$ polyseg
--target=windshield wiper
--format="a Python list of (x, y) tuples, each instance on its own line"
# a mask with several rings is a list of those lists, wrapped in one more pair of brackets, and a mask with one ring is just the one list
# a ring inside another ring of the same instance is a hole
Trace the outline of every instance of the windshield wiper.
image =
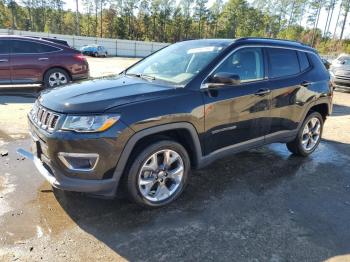
[(139, 73), (125, 73), (125, 75), (132, 76), (133, 76), (144, 79), (149, 80), (155, 80), (157, 79), (153, 76), (143, 74)]

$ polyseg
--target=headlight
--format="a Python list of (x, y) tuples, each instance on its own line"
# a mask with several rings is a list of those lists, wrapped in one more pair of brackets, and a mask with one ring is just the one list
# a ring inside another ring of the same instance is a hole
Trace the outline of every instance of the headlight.
[(62, 127), (62, 130), (70, 130), (78, 132), (102, 132), (108, 129), (119, 120), (120, 116), (118, 115), (106, 115), (84, 116), (78, 116), (68, 115), (66, 118), (64, 123)]

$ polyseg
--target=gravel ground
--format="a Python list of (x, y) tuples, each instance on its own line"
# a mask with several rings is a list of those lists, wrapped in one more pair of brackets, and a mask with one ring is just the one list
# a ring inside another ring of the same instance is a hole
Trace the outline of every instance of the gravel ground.
[[(41, 178), (31, 162), (15, 154), (16, 147), (30, 147), (25, 117), (34, 99), (29, 97), (11, 96), (0, 96), (0, 261), (82, 261), (87, 260), (120, 261), (124, 260), (139, 261), (190, 261), (194, 260), (237, 261), (350, 261), (350, 103), (350, 93), (336, 91), (334, 99), (334, 114), (327, 119), (322, 142), (314, 154), (306, 159), (291, 156), (283, 144), (275, 144), (241, 153), (217, 162), (205, 169), (193, 172), (187, 189), (175, 203), (162, 209), (144, 210), (124, 199), (106, 200), (88, 198), (80, 194), (53, 190), (49, 184)], [(112, 59), (95, 59), (102, 73), (104, 64)]]

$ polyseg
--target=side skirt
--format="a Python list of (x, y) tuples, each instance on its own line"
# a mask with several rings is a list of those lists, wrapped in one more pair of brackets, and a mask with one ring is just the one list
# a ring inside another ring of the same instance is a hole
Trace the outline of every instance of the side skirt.
[(291, 131), (281, 131), (261, 137), (242, 142), (237, 144), (225, 147), (217, 150), (207, 155), (200, 158), (197, 168), (198, 169), (205, 167), (217, 160), (231, 155), (237, 153), (265, 145), (273, 143), (286, 143), (292, 141), (296, 136), (299, 130), (293, 130)]

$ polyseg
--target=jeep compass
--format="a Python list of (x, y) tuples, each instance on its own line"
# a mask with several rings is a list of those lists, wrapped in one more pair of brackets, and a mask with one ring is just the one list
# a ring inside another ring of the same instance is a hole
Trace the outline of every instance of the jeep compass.
[(31, 159), (39, 171), (54, 187), (64, 190), (83, 192), (102, 197), (114, 197), (120, 188), (126, 189), (132, 200), (144, 206), (155, 207), (166, 205), (176, 199), (184, 189), (192, 168), (202, 168), (215, 160), (233, 153), (277, 142), (284, 143), (293, 154), (305, 157), (312, 153), (320, 143), (324, 123), (332, 108), (332, 91), (329, 74), (315, 50), (301, 43), (276, 39), (242, 38), (234, 40), (215, 39), (185, 41), (171, 45), (143, 59), (117, 76), (85, 82), (43, 91), (28, 116), (33, 143), (32, 153), (19, 148), (19, 153)]

